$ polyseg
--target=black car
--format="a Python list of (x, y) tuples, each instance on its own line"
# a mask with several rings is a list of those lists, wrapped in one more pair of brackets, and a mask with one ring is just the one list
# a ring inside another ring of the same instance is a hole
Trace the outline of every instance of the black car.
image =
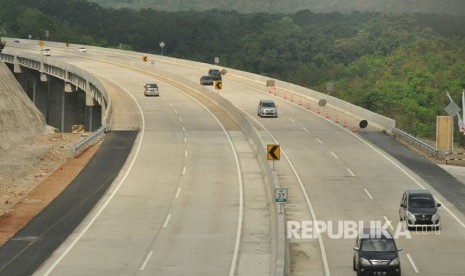
[(214, 83), (213, 78), (212, 80), (211, 76), (207, 75), (206, 76), (202, 76), (200, 79), (200, 84), (203, 85), (213, 85)]
[(216, 69), (209, 69), (208, 74), (214, 81), (221, 81), (222, 79), (222, 74), (220, 70)]
[(440, 217), (438, 209), (442, 204), (436, 202), (433, 196), (430, 191), (424, 190), (408, 190), (404, 192), (401, 200), (399, 212), (400, 221), (405, 221), (408, 228), (416, 228), (420, 227), (425, 228), (431, 228), (440, 229)]
[(355, 241), (353, 263), (353, 268), (357, 273), (358, 276), (368, 275), (399, 276), (401, 275), (401, 269), (399, 256), (398, 252), (402, 250), (397, 248), (394, 238), (387, 229), (373, 228), (364, 228), (359, 234)]

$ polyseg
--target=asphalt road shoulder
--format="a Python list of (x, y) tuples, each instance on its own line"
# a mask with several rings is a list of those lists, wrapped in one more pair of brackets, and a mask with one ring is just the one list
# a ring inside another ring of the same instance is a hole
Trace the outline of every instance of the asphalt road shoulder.
[(462, 200), (465, 196), (465, 168), (461, 167), (449, 166), (436, 164), (426, 157), (411, 149), (386, 133), (378, 131), (371, 131), (360, 134), (362, 137), (371, 143), (375, 145), (390, 155), (427, 182), (437, 191), (450, 202), (461, 212), (465, 215), (465, 201)]
[(139, 131), (111, 131), (90, 160), (69, 185), (40, 212), (35, 216), (31, 220), (0, 248), (0, 275), (31, 275), (73, 231), (86, 216), (109, 187), (126, 161)]

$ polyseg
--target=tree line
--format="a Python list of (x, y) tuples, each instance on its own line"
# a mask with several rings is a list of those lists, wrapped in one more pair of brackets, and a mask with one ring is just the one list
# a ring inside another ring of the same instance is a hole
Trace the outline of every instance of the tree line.
[[(223, 66), (265, 75), (324, 92), (328, 82), (333, 83), (332, 95), (396, 120), (397, 127), (417, 136), (434, 140), (436, 116), (446, 114), (444, 109), (449, 102), (446, 91), (459, 103), (465, 83), (465, 17), (458, 17), (428, 14), (337, 13), (317, 14), (306, 10), (291, 14), (242, 14), (232, 11), (213, 10), (202, 12), (165, 12), (148, 9), (135, 10), (104, 8), (84, 0), (1, 0), (0, 23), (10, 36), (24, 38), (45, 39), (45, 31), (49, 30), (51, 40), (109, 47), (116, 47), (143, 52), (160, 54), (160, 41), (165, 43), (164, 54), (173, 57), (211, 63), (217, 55)], [(465, 144), (463, 137), (457, 133), (455, 140)]]

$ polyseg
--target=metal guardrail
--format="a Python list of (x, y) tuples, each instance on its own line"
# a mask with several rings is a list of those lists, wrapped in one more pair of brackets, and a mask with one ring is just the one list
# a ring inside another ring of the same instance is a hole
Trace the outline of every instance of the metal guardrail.
[(72, 148), (71, 147), (71, 152), (72, 156), (77, 157), (83, 152), (90, 147), (94, 145), (103, 138), (107, 130), (108, 125), (104, 125), (87, 137), (78, 143)]
[(438, 150), (434, 147), (417, 138), (412, 135), (405, 132), (399, 129), (393, 127), (392, 132), (401, 139), (406, 141), (412, 144), (419, 149), (423, 151), (429, 153), (427, 154), (434, 157), (438, 157)]

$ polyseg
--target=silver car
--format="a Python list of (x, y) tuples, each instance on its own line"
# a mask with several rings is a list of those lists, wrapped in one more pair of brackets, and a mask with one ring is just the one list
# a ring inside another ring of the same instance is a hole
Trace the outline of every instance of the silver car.
[(159, 89), (157, 84), (155, 83), (146, 83), (144, 87), (145, 88), (144, 93), (145, 96), (159, 96)]
[(260, 100), (259, 104), (258, 105), (257, 115), (260, 117), (273, 117), (277, 118), (278, 116), (278, 112), (277, 107), (274, 102), (273, 100)]
[(438, 208), (442, 205), (436, 201), (430, 191), (424, 190), (406, 190), (403, 195), (401, 200), (399, 212), (399, 216), (401, 221), (405, 221), (408, 228), (432, 228), (439, 230), (441, 225), (440, 224), (440, 217)]

